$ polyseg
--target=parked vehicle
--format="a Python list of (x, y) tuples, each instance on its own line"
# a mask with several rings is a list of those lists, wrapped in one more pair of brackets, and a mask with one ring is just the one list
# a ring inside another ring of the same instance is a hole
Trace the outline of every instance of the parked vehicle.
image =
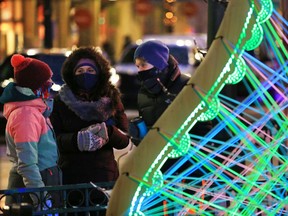
[[(199, 48), (206, 48), (206, 35), (202, 34), (198, 34), (193, 36), (161, 35), (147, 35), (141, 40), (140, 44), (145, 41), (150, 40), (160, 40), (166, 44), (169, 48), (170, 52), (176, 59), (178, 61), (181, 72), (191, 76), (195, 70), (201, 59), (197, 59), (199, 52), (198, 53)], [(121, 92), (122, 96), (122, 100), (124, 105), (126, 109), (137, 109), (137, 94), (140, 84), (137, 78), (138, 71), (136, 66), (134, 64), (134, 53), (139, 44), (134, 44), (130, 45), (123, 51), (119, 61), (115, 65), (116, 73), (121, 77), (118, 83), (118, 87)]]

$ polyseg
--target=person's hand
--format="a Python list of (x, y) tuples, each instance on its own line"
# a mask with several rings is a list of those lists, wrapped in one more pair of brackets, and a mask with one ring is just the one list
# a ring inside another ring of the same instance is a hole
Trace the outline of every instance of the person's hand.
[(78, 142), (78, 147), (80, 151), (95, 151), (98, 149), (102, 148), (109, 140), (109, 138), (106, 125), (103, 121), (102, 123), (99, 123), (91, 125), (87, 128), (85, 128), (78, 132), (77, 140)]
[(98, 148), (96, 149), (99, 149), (103, 147), (103, 145), (105, 145), (109, 140), (108, 132), (107, 127), (105, 123), (106, 122), (101, 122), (103, 123), (99, 123), (91, 125), (86, 129), (91, 132), (95, 135), (100, 137), (103, 138), (103, 142), (102, 142), (98, 144)]
[(108, 137), (109, 139), (107, 129), (105, 122), (100, 123), (94, 124), (88, 127), (87, 130), (91, 132), (95, 135), (99, 136), (108, 141)]
[(107, 143), (107, 140), (97, 135), (95, 135), (91, 132), (87, 130), (83, 131), (79, 131), (78, 134), (77, 138), (78, 148), (81, 151), (95, 151), (100, 148), (105, 144)]

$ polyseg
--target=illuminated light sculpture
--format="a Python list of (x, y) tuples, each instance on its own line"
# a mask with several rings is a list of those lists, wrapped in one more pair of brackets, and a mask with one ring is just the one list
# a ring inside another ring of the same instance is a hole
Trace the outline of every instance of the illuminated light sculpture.
[[(204, 215), (255, 215), (263, 213), (265, 215), (288, 215), (288, 151), (287, 88), (288, 54), (285, 46), (287, 39), (282, 32), (287, 32), (287, 21), (282, 19), (273, 9), (272, 0), (230, 0), (223, 20), (215, 38), (204, 60), (200, 65), (185, 87), (154, 125), (136, 149), (126, 157), (120, 168), (120, 176), (113, 189), (107, 211), (107, 216), (132, 215), (187, 215), (191, 214)], [(244, 51), (255, 49), (264, 38), (275, 57), (274, 65), (269, 67)], [(249, 94), (244, 100), (240, 101), (221, 95), (221, 91), (225, 85), (238, 83), (242, 79)], [(217, 118), (218, 124), (207, 134), (203, 137), (188, 133), (197, 121), (205, 121)], [(169, 169), (162, 173), (161, 168), (170, 158), (179, 158)], [(219, 138), (220, 131), (225, 131), (226, 139)]]

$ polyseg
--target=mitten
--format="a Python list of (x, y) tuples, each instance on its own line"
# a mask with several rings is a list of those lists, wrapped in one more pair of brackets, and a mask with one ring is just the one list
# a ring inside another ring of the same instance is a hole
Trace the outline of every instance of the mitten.
[(87, 130), (91, 132), (95, 135), (99, 136), (108, 141), (109, 138), (107, 128), (105, 122), (100, 123), (94, 124), (88, 127)]
[(91, 131), (87, 130), (83, 130), (85, 131), (79, 131), (77, 136), (77, 140), (78, 148), (80, 151), (94, 151), (100, 148), (105, 144), (107, 143), (107, 140), (101, 137), (102, 136), (94, 135)]

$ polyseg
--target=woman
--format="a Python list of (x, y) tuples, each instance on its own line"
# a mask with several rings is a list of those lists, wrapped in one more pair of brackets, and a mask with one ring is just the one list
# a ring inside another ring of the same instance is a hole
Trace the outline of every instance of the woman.
[(128, 120), (121, 101), (119, 91), (113, 86), (109, 80), (111, 75), (109, 71), (110, 67), (109, 63), (98, 50), (92, 47), (83, 47), (74, 50), (64, 63), (62, 69), (62, 77), (65, 83), (54, 100), (54, 107), (51, 119), (56, 134), (60, 156), (59, 164), (63, 172), (63, 184), (73, 184), (94, 182), (104, 182), (115, 181), (119, 174), (117, 163), (114, 157), (113, 148), (119, 149), (123, 149), (127, 147), (129, 143), (129, 137), (125, 134), (128, 129)]

